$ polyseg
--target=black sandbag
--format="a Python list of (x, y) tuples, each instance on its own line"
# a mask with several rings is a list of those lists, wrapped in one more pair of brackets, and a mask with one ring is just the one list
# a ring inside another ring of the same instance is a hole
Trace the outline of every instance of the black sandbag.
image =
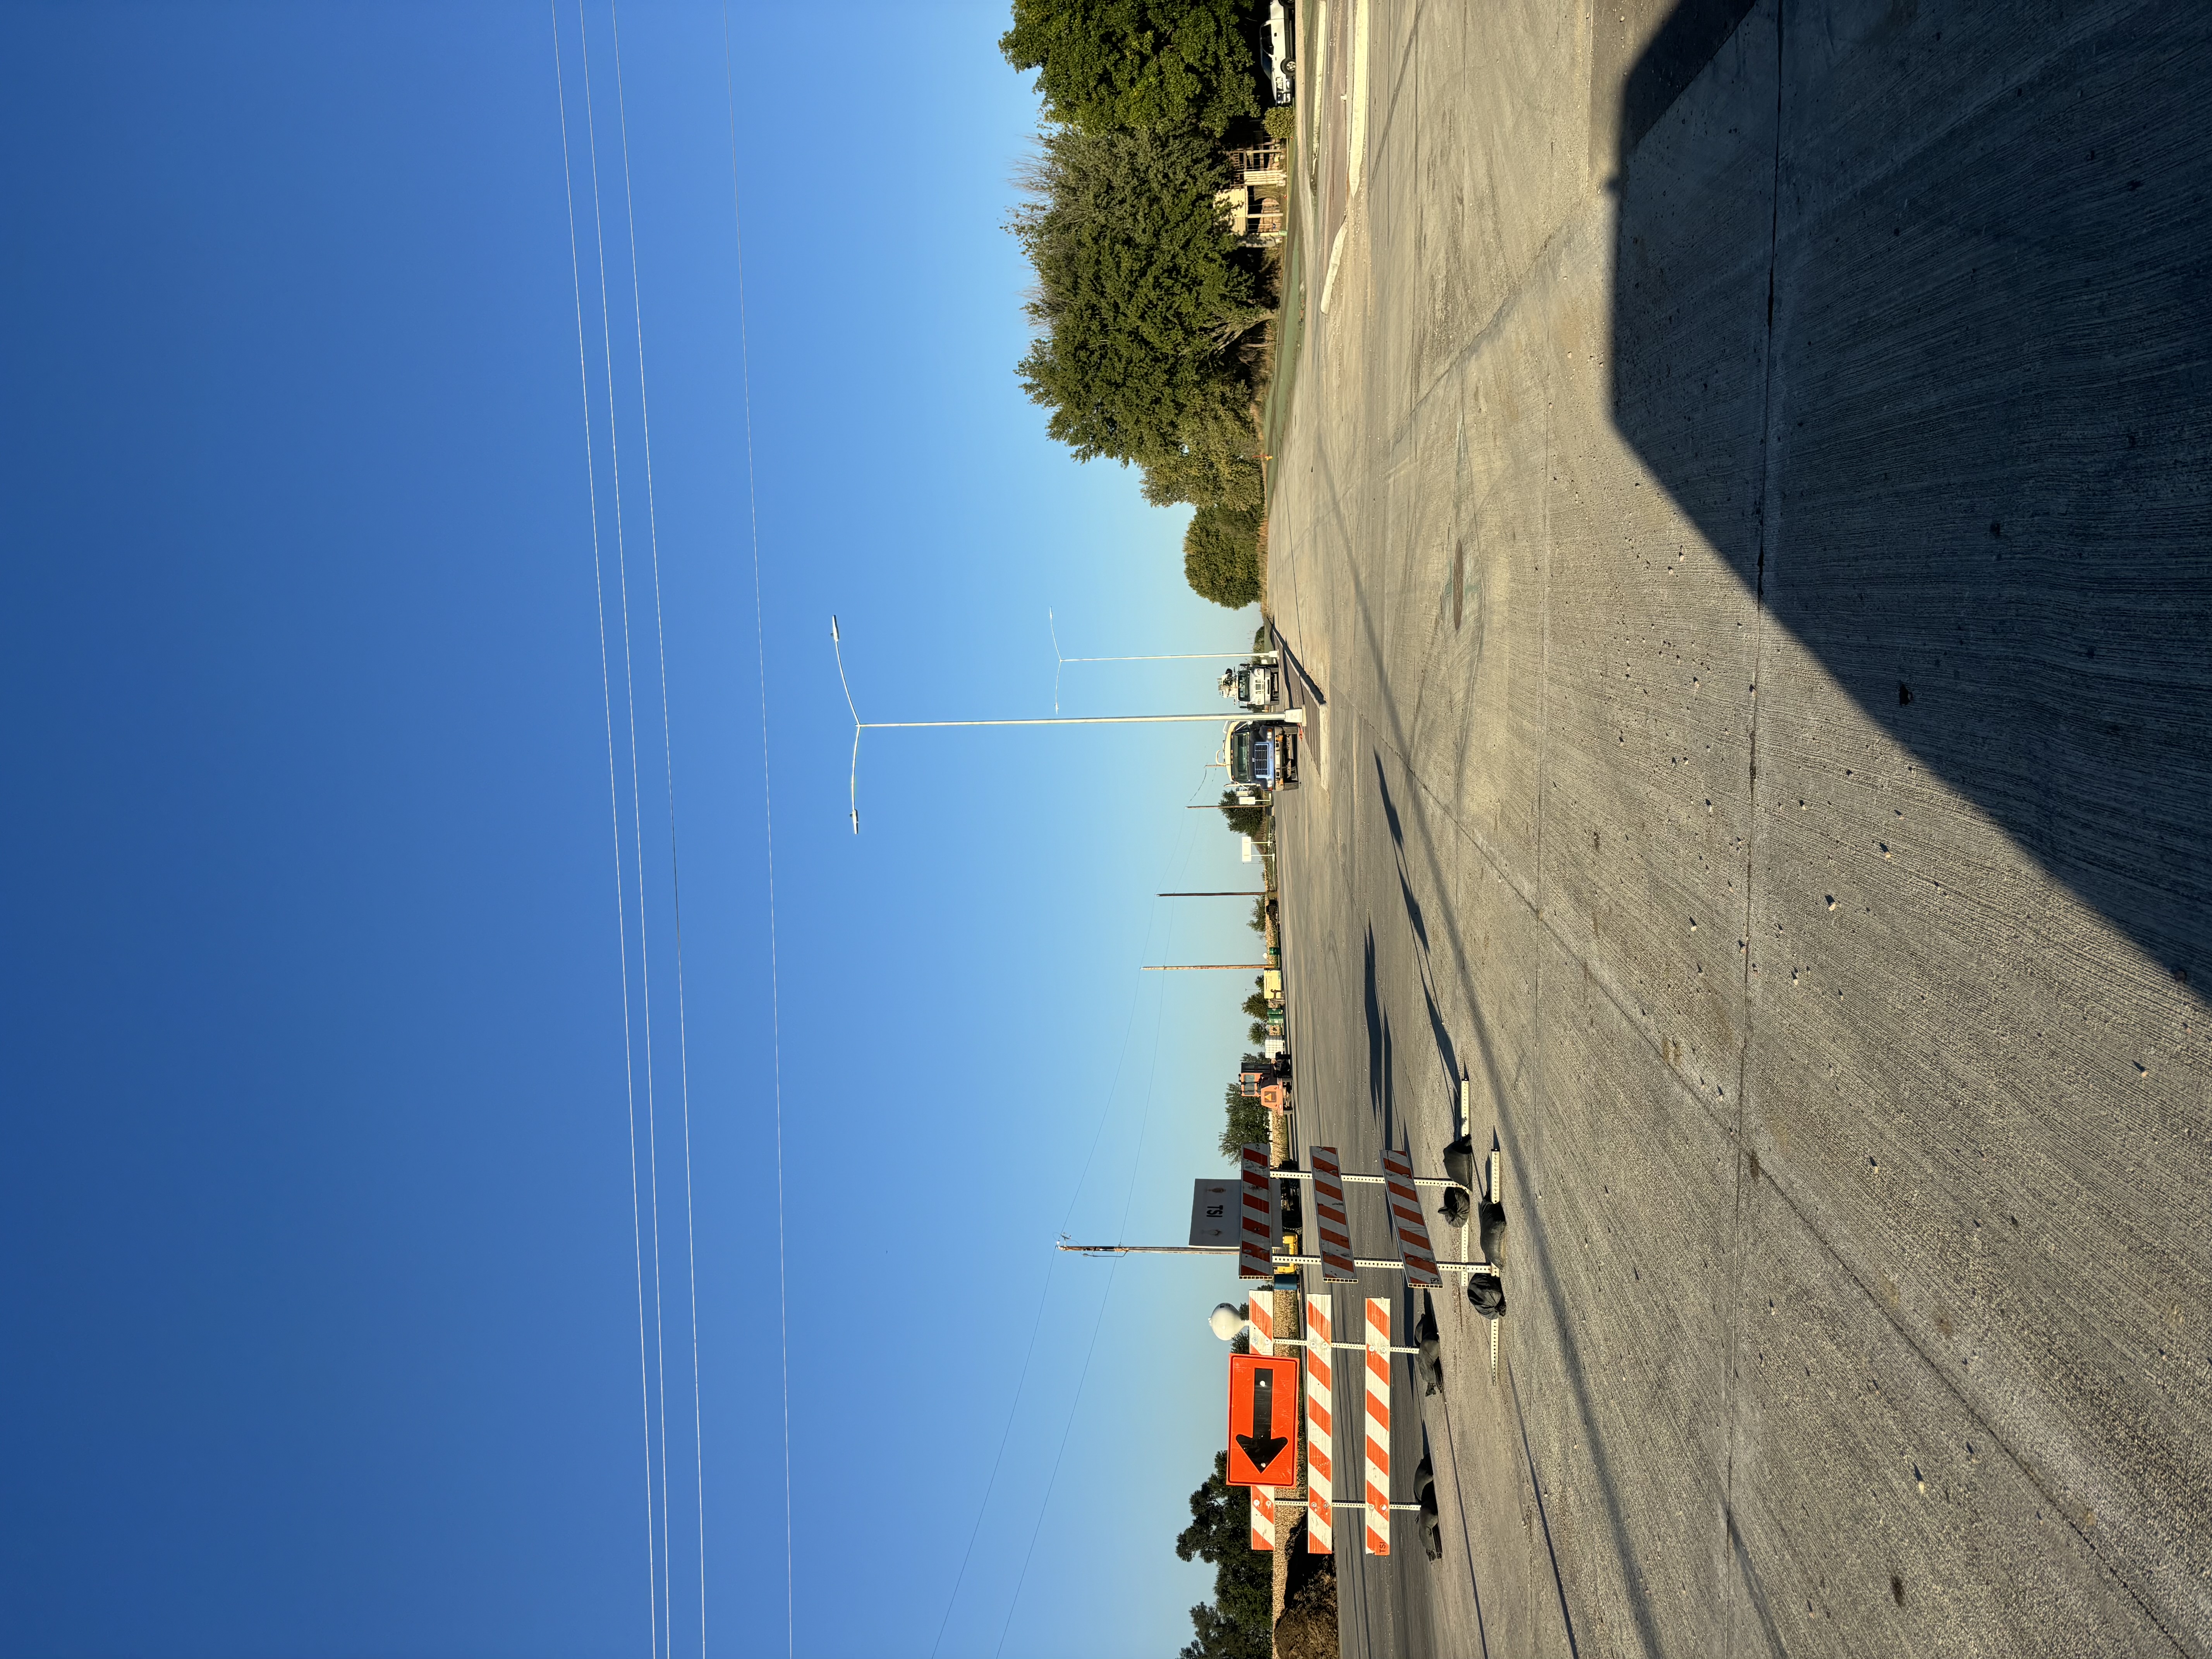
[(1507, 1223), (1503, 1206), (1485, 1201), (1477, 1207), (1480, 1250), (1485, 1260), (1495, 1263), (1503, 1263), (1506, 1244)]
[(1440, 1334), (1432, 1310), (1425, 1308), (1416, 1327), (1416, 1371), (1423, 1385), (1425, 1395), (1436, 1395), (1443, 1393), (1443, 1386)]
[(1447, 1178), (1462, 1187), (1471, 1188), (1477, 1185), (1474, 1174), (1476, 1164), (1474, 1147), (1471, 1136), (1462, 1135), (1448, 1144), (1442, 1152), (1442, 1160)]
[(1468, 1302), (1486, 1319), (1495, 1320), (1503, 1316), (1507, 1310), (1501, 1281), (1491, 1274), (1473, 1274), (1468, 1279), (1467, 1291)]

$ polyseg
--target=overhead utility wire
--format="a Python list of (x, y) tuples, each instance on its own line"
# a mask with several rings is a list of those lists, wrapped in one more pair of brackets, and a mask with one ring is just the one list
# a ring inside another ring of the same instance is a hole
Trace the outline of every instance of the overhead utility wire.
[[(672, 730), (653, 464), (642, 331), (641, 303), (617, 14), (614, 0), (610, 0), (610, 25), (614, 50), (628, 237), (632, 271), (633, 301), (662, 723), (678, 1011), (679, 1073), (683, 1133), (688, 1291), (693, 1388), (700, 1647), (703, 1659), (707, 1643), (706, 1569), (704, 1544), (703, 1435), (698, 1328), (695, 1215), (688, 1079), (688, 1036)], [(665, 1443), (666, 1402), (663, 1390), (663, 1432)]]
[(786, 1550), (787, 1659), (796, 1652), (793, 1534), (783, 1119), (781, 1094), (780, 1010), (769, 714), (747, 327), (744, 298), (741, 213), (734, 118), (734, 95), (727, 0), (723, 0), (722, 12), (733, 225), (736, 244), (737, 298), (745, 440), (748, 517), (753, 581), (762, 732), (763, 784), (771, 977), (771, 1017), (775, 1124), (780, 1376), (781, 1387), (783, 1494)]
[(669, 1555), (665, 1317), (657, 1169), (657, 1116), (650, 983), (650, 963), (642, 858), (641, 765), (635, 727), (633, 634), (630, 623), (618, 437), (612, 370), (611, 319), (607, 301), (603, 213), (597, 163), (595, 120), (588, 57), (588, 31), (579, 0), (580, 61), (582, 68), (603, 330), (619, 598), (625, 661), (626, 711), (632, 769), (633, 845), (638, 892), (645, 1087), (647, 1113), (647, 1160), (648, 1205), (653, 1242), (653, 1324), (659, 1419), (660, 1559), (662, 1606), (671, 1617), (664, 1622), (664, 1635), (672, 1651), (672, 1601)]
[(596, 498), (596, 465), (580, 292), (580, 270), (565, 105), (565, 82), (560, 51), (556, 0), (548, 0), (552, 22), (568, 229), (570, 236), (580, 375), (587, 471), (587, 493), (601, 675), (617, 904), (617, 926), (633, 1223), (634, 1261), (638, 1320), (641, 1422), (645, 1455), (650, 1651), (659, 1653), (659, 1601), (654, 1532), (650, 1383), (647, 1359), (641, 1215), (635, 1150), (634, 1064), (627, 969), (627, 926), (602, 573)]

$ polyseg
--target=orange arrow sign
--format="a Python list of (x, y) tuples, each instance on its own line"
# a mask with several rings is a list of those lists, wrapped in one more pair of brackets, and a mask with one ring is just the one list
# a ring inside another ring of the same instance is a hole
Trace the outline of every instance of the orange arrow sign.
[(1296, 1358), (1232, 1353), (1229, 1364), (1228, 1484), (1281, 1487), (1294, 1485), (1298, 1363)]

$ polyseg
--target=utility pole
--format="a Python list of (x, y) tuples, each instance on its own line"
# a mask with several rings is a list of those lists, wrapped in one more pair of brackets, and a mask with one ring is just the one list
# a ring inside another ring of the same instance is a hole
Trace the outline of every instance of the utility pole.
[(1166, 653), (1068, 658), (1060, 654), (1057, 641), (1056, 623), (1053, 612), (1048, 609), (1048, 629), (1052, 636), (1056, 662), (1054, 704), (1056, 713), (1059, 706), (1059, 672), (1070, 663), (1089, 663), (1179, 660), (1240, 660), (1258, 655), (1273, 657), (1273, 653), (1247, 650), (1221, 653)]
[[(950, 720), (865, 721), (859, 719), (842, 663), (842, 639), (837, 618), (832, 615), (832, 640), (841, 680), (854, 720), (855, 731), (851, 776), (851, 817), (854, 833), (858, 834), (857, 788), (857, 758), (861, 732), (870, 729), (934, 729), (990, 726), (1048, 726), (1108, 724), (1231, 723), (1240, 716), (1235, 713), (1072, 717), (1062, 716)], [(1304, 710), (1291, 708), (1278, 717), (1291, 724), (1303, 724)]]

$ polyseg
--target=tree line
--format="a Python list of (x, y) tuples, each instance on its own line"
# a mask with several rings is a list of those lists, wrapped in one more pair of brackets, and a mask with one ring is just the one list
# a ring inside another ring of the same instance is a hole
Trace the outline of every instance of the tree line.
[(1213, 1473), (1189, 1498), (1193, 1521), (1176, 1539), (1176, 1554), (1186, 1562), (1196, 1559), (1217, 1568), (1214, 1601), (1191, 1608), (1195, 1640), (1182, 1650), (1181, 1659), (1273, 1659), (1273, 1610), (1272, 1556), (1251, 1549), (1249, 1489), (1227, 1483), (1227, 1453), (1215, 1453)]
[(1017, 371), (1029, 396), (1048, 410), (1048, 430), (1083, 459), (1109, 459), (1141, 469), (1145, 499), (1158, 507), (1188, 502), (1196, 509), (1185, 543), (1185, 574), (1201, 595), (1233, 609), (1257, 599), (1263, 485), (1253, 411), (1263, 362), (1258, 329), (1273, 315), (1273, 276), (1264, 250), (1241, 246), (1216, 216), (1213, 194), (1233, 182), (1225, 149), (1260, 140), (1266, 128), (1257, 40), (1266, 10), (1261, 0), (1016, 0), (1000, 51), (1017, 69), (1036, 70), (1044, 119), (1009, 228), (1021, 242), (1037, 278), (1025, 309), (1036, 334)]

